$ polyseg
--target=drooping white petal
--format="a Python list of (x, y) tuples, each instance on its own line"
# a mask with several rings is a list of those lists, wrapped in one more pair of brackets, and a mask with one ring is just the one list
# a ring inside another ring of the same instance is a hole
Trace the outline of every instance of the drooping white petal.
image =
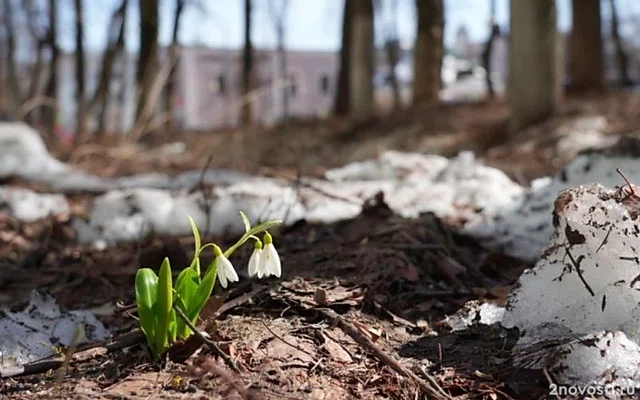
[(257, 274), (258, 272), (259, 263), (262, 250), (257, 248), (255, 248), (249, 260), (248, 267), (248, 274), (249, 276), (253, 276)]
[(264, 248), (261, 252), (258, 263), (257, 270), (257, 274), (258, 278), (262, 278), (264, 276), (268, 276), (268, 267), (266, 263), (267, 263), (268, 259), (265, 249)]
[(273, 244), (269, 243), (270, 244), (265, 245), (261, 258), (266, 259), (265, 264), (265, 275), (274, 275), (279, 278), (281, 275), (281, 262), (278, 254)]
[(217, 277), (222, 287), (226, 289), (228, 284), (227, 281), (226, 275), (226, 271), (223, 269), (219, 263), (217, 273)]
[(231, 263), (227, 258), (223, 256), (219, 256), (217, 261), (218, 263), (218, 270), (217, 272), (219, 281), (223, 288), (227, 288), (227, 281), (232, 282), (236, 282), (240, 280), (236, 272)]

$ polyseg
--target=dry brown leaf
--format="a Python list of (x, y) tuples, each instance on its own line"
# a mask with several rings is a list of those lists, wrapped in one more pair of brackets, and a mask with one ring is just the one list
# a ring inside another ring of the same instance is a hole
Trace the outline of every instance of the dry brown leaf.
[(321, 332), (318, 332), (324, 342), (323, 347), (332, 358), (336, 361), (342, 363), (352, 363), (353, 359), (343, 346), (342, 346)]

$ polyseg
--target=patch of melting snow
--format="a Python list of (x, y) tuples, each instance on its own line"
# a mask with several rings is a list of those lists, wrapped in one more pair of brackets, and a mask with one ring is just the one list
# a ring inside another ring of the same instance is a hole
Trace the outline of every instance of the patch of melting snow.
[(24, 310), (17, 312), (6, 309), (0, 313), (0, 349), (2, 355), (0, 368), (7, 370), (18, 369), (28, 363), (54, 355), (59, 346), (70, 346), (73, 341), (79, 327), (84, 327), (84, 337), (80, 343), (93, 342), (109, 338), (109, 332), (103, 325), (92, 313), (80, 310), (72, 311), (61, 311), (54, 298), (34, 291), (31, 295), (30, 302)]
[(463, 331), (476, 324), (491, 325), (495, 323), (499, 323), (502, 319), (506, 308), (490, 303), (481, 303), (477, 300), (473, 300), (468, 302), (454, 314), (450, 316), (447, 316), (443, 322), (449, 326), (452, 331)]
[[(515, 351), (522, 364), (538, 368), (551, 368), (559, 382), (576, 385), (598, 385), (606, 383), (618, 386), (636, 385), (640, 387), (640, 355), (638, 345), (640, 338), (640, 297), (639, 284), (640, 230), (639, 226), (640, 198), (632, 197), (629, 187), (614, 190), (593, 183), (564, 191), (556, 199), (553, 212), (555, 230), (551, 241), (534, 267), (523, 274), (510, 297), (502, 323), (507, 328), (517, 327), (522, 334)], [(634, 187), (635, 192), (640, 194), (640, 188)]]
[(31, 222), (51, 216), (67, 214), (70, 212), (70, 207), (64, 195), (56, 194), (41, 194), (27, 189), (19, 188), (12, 188), (0, 187), (0, 210), (8, 213), (25, 222)]

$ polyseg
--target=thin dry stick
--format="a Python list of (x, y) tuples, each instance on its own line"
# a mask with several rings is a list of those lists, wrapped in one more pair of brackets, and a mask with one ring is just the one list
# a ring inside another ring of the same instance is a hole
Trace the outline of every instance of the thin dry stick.
[(238, 383), (238, 379), (241, 381), (240, 377), (236, 377), (232, 375), (219, 366), (218, 366), (216, 361), (210, 359), (205, 361), (201, 367), (206, 369), (215, 374), (219, 376), (238, 392), (243, 399), (248, 400), (261, 400), (265, 398), (262, 393), (254, 389), (247, 389)]
[(156, 75), (146, 99), (142, 110), (139, 117), (135, 122), (134, 127), (129, 137), (130, 140), (137, 141), (144, 132), (150, 121), (153, 113), (161, 96), (162, 90), (168, 80), (171, 70), (177, 61), (177, 57), (173, 56), (167, 63), (166, 61)]
[(308, 355), (312, 357), (313, 358), (315, 358), (315, 356), (309, 352), (299, 346), (293, 344), (289, 342), (276, 333), (263, 321), (261, 321), (264, 326), (273, 336), (281, 341), (287, 345)]
[(41, 96), (36, 96), (24, 102), (18, 111), (18, 119), (23, 120), (27, 114), (36, 108), (42, 106), (47, 106), (53, 109), (57, 109), (57, 101), (51, 97)]
[(205, 184), (205, 176), (208, 169), (213, 159), (213, 152), (208, 157), (204, 166), (201, 171), (198, 183), (198, 187), (203, 197), (206, 219), (205, 229), (203, 237), (207, 238), (210, 233), (211, 215), (211, 203), (209, 194), (206, 189)]
[(214, 353), (222, 358), (225, 362), (234, 372), (241, 373), (242, 371), (240, 367), (213, 341), (205, 336), (202, 332), (198, 330), (195, 326), (188, 318), (185, 314), (183, 310), (178, 307), (174, 306), (173, 308), (180, 317), (199, 339), (203, 341)]
[(365, 336), (331, 309), (319, 308), (318, 311), (337, 325), (360, 345), (371, 352), (382, 362), (401, 374), (413, 380), (420, 388), (423, 391), (434, 399), (441, 400), (450, 400), (453, 398), (445, 392), (439, 385), (436, 380), (425, 372), (428, 382), (420, 378), (414, 373), (389, 355), (384, 352), (372, 342), (369, 338)]

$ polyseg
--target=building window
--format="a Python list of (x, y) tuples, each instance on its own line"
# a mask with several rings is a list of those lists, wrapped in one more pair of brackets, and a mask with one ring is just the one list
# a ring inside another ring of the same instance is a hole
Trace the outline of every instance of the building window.
[(296, 77), (293, 73), (288, 75), (288, 80), (289, 96), (291, 97), (295, 97), (297, 92), (297, 87), (298, 85)]
[(320, 80), (320, 90), (322, 94), (328, 94), (329, 92), (329, 76), (327, 75), (323, 75)]
[(226, 79), (224, 75), (223, 74), (219, 74), (217, 78), (217, 82), (218, 92), (221, 96), (222, 95), (226, 94), (226, 87), (227, 87), (226, 83)]

